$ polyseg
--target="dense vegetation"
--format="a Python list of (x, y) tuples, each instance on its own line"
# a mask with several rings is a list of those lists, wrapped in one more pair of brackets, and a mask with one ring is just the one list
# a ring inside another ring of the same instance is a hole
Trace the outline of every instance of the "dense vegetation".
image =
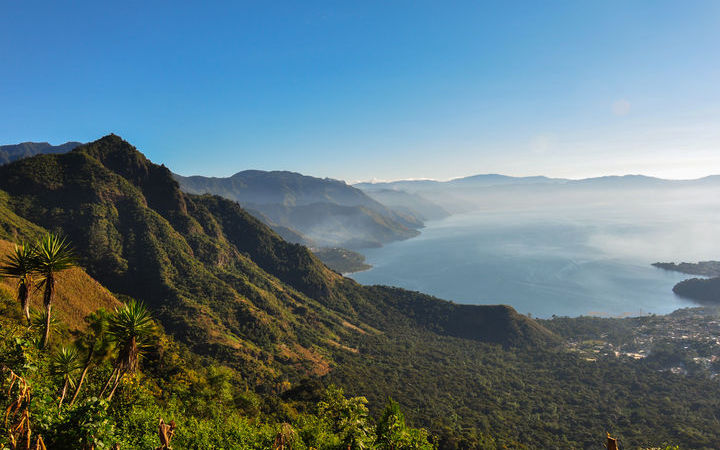
[(133, 448), (155, 448), (159, 443), (157, 425), (162, 417), (173, 426), (172, 446), (187, 449), (231, 449), (306, 448), (327, 449), (364, 448), (391, 449), (431, 449), (427, 431), (409, 428), (397, 403), (390, 400), (380, 416), (371, 417), (363, 397), (346, 398), (341, 389), (331, 386), (322, 391), (320, 401), (313, 405), (304, 402), (284, 401), (277, 397), (261, 397), (249, 390), (237, 371), (218, 365), (208, 366), (164, 334), (152, 320), (144, 307), (132, 301), (110, 313), (100, 310), (87, 317), (87, 327), (83, 332), (67, 333), (51, 348), (40, 350), (43, 330), (25, 324), (15, 301), (4, 291), (0, 291), (0, 374), (2, 381), (0, 404), (7, 414), (0, 426), (0, 448), (24, 449), (42, 442), (50, 449)]
[(334, 247), (332, 248), (326, 248), (314, 249), (313, 252), (324, 264), (335, 271), (343, 274), (371, 269), (372, 266), (366, 264), (364, 255), (356, 252), (341, 248)]
[(708, 278), (710, 279), (693, 278), (686, 280), (680, 282), (673, 287), (673, 292), (681, 296), (695, 301), (701, 304), (710, 305), (716, 305), (720, 304), (720, 277)]
[(670, 263), (653, 263), (654, 266), (667, 270), (675, 271), (683, 273), (703, 276), (709, 278), (693, 278), (682, 281), (678, 283), (673, 287), (673, 291), (678, 295), (692, 300), (700, 304), (707, 305), (720, 305), (720, 262), (716, 261), (703, 261), (698, 263), (682, 263), (678, 264)]
[[(183, 194), (167, 168), (153, 164), (118, 136), (109, 136), (63, 155), (40, 155), (0, 167), (0, 237), (14, 241), (39, 238), (46, 230), (63, 234), (74, 246), (78, 264), (128, 305), (131, 297), (145, 304), (157, 323), (137, 371), (125, 370), (135, 364), (114, 365), (112, 357), (89, 370), (80, 399), (59, 411), (59, 395), (68, 378), (52, 374), (52, 355), (75, 342), (80, 356), (93, 328), (60, 323), (50, 349), (43, 353), (36, 349), (37, 327), (22, 324), (19, 302), (3, 308), (3, 345), (11, 369), (31, 384), (36, 418), (55, 408), (52, 417), (34, 426), (54, 443), (64, 439), (53, 433), (80, 432), (85, 423), (107, 428), (107, 445), (119, 442), (130, 448), (154, 448), (159, 417), (177, 422), (176, 448), (267, 448), (287, 434), (301, 437), (303, 444), (324, 448), (308, 439), (315, 435), (333, 449), (348, 438), (341, 418), (365, 416), (364, 407), (376, 420), (360, 419), (370, 440), (403, 422), (389, 396), (399, 402), (410, 426), (429, 428), (442, 448), (593, 447), (602, 441), (604, 431), (618, 434), (627, 449), (676, 441), (692, 448), (712, 448), (720, 439), (720, 430), (713, 422), (720, 409), (718, 382), (701, 377), (680, 377), (620, 358), (599, 364), (566, 352), (555, 332), (505, 306), (458, 305), (415, 292), (383, 287), (364, 287), (329, 270), (305, 247), (287, 243), (234, 202), (216, 196)], [(83, 298), (58, 297), (53, 308), (61, 318)], [(108, 379), (118, 380), (114, 397), (98, 396)], [(329, 385), (341, 385), (350, 396), (366, 396), (367, 405), (357, 398), (341, 398)], [(422, 437), (422, 431), (406, 430), (408, 436)]]

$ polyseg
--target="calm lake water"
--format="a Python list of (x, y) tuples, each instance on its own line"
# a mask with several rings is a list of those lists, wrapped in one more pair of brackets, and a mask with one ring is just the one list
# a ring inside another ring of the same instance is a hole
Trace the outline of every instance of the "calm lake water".
[(509, 304), (519, 312), (539, 317), (588, 315), (615, 316), (666, 313), (695, 304), (673, 295), (672, 286), (688, 276), (655, 268), (650, 264), (657, 261), (694, 261), (720, 258), (720, 249), (710, 237), (718, 233), (718, 211), (698, 205), (680, 211), (674, 206), (666, 208), (629, 208), (623, 212), (614, 208), (582, 207), (536, 211), (486, 211), (462, 214), (428, 224), (419, 237), (363, 251), (373, 269), (349, 275), (360, 283), (390, 285), (423, 292), (460, 303), (479, 304)]

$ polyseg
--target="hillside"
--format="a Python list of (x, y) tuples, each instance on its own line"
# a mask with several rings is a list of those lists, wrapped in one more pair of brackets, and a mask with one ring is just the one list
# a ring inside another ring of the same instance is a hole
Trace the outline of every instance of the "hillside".
[[(518, 448), (517, 441), (535, 447), (586, 448), (596, 444), (603, 431), (618, 432), (630, 448), (675, 441), (693, 448), (711, 447), (720, 437), (710, 418), (720, 405), (717, 384), (712, 380), (679, 376), (619, 358), (596, 364), (564, 350), (555, 332), (506, 306), (459, 305), (415, 292), (380, 286), (364, 287), (329, 270), (305, 247), (288, 243), (236, 203), (217, 196), (183, 193), (167, 168), (152, 163), (128, 143), (113, 134), (62, 155), (40, 155), (0, 167), (0, 229), (7, 236), (33, 236), (45, 229), (63, 232), (73, 242), (88, 273), (113, 292), (137, 298), (148, 305), (165, 330), (180, 342), (177, 350), (165, 340), (142, 369), (150, 373), (138, 379), (161, 399), (180, 397), (190, 405), (214, 404), (219, 394), (229, 398), (220, 408), (239, 408), (251, 418), (262, 408), (281, 422), (298, 423), (298, 413), (321, 399), (322, 386), (336, 382), (350, 394), (367, 396), (372, 414), (379, 415), (389, 396), (400, 402), (411, 424), (429, 427), (438, 437), (441, 448), (486, 448), (487, 435), (496, 437), (497, 447)], [(184, 359), (208, 367), (207, 384), (216, 379), (223, 363), (233, 369), (233, 384), (188, 391), (201, 370), (185, 368)], [(139, 410), (158, 411), (156, 404), (145, 399)], [(84, 303), (82, 295), (67, 299), (68, 304)], [(145, 423), (156, 423), (154, 412), (143, 419)], [(614, 404), (612, 414), (597, 405)], [(134, 385), (123, 394), (133, 399)]]
[(673, 288), (673, 292), (682, 297), (693, 300), (699, 304), (706, 305), (720, 305), (720, 277), (713, 278), (693, 278), (682, 281), (676, 284)]
[[(53, 311), (57, 317), (72, 330), (85, 328), (84, 318), (89, 314), (101, 308), (110, 311), (120, 305), (119, 301), (105, 288), (80, 268), (73, 268), (58, 275), (58, 286)], [(31, 310), (39, 310), (43, 309), (42, 300), (42, 293), (37, 290), (32, 290), (30, 297)], [(0, 288), (13, 295), (16, 290), (16, 280), (0, 277)], [(4, 240), (0, 240), (0, 261), (5, 260), (14, 247), (14, 243)]]
[[(60, 230), (73, 242), (88, 243), (81, 250), (81, 262), (89, 273), (113, 291), (140, 299), (155, 310), (167, 330), (198, 352), (216, 357), (263, 379), (285, 373), (290, 376), (323, 372), (333, 365), (334, 344), (362, 331), (376, 329), (364, 321), (382, 317), (386, 320), (401, 320), (402, 314), (373, 302), (365, 289), (329, 270), (304, 247), (287, 243), (232, 201), (213, 196), (184, 194), (166, 167), (153, 164), (134, 148), (117, 136), (111, 135), (62, 155), (41, 155), (0, 167), (0, 188), (9, 195), (8, 204), (13, 213), (47, 229)], [(515, 333), (514, 327), (507, 327), (507, 333)], [(438, 300), (439, 305), (451, 305)]]
[(317, 178), (286, 171), (269, 171), (247, 170), (226, 178), (174, 175), (182, 190), (195, 194), (215, 194), (238, 202), (273, 228), (282, 227), (296, 231), (319, 246), (338, 247), (367, 247), (378, 246), (391, 241), (410, 238), (418, 234), (416, 229), (422, 226), (422, 221), (411, 215), (397, 212), (374, 200), (361, 191), (338, 180)]
[(69, 142), (56, 146), (54, 146), (46, 142), (39, 143), (31, 142), (25, 142), (20, 144), (8, 145), (4, 145), (0, 146), (0, 165), (6, 164), (17, 160), (40, 154), (56, 154), (68, 152), (82, 144), (79, 142)]

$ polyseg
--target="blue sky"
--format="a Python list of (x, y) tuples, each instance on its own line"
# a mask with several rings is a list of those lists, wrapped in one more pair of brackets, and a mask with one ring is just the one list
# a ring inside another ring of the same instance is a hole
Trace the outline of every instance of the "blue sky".
[(0, 145), (28, 141), (90, 141), (113, 131), (128, 140), (154, 160), (180, 173), (225, 176), (244, 169), (284, 169), (354, 181), (375, 179), (424, 178), (444, 179), (479, 173), (581, 177), (609, 174), (642, 173), (679, 179), (720, 173), (720, 1), (537, 1), (459, 2), (438, 1), (236, 2), (47, 2), (0, 0)]

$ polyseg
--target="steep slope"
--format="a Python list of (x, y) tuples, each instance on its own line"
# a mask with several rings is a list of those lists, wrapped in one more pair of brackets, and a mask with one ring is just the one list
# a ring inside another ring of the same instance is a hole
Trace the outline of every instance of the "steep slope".
[[(361, 191), (338, 180), (317, 178), (286, 171), (269, 171), (247, 170), (226, 178), (217, 178), (197, 176), (186, 177), (174, 175), (183, 190), (190, 193), (201, 194), (210, 193), (237, 201), (271, 226), (279, 226), (295, 230), (320, 246), (368, 247), (381, 245), (394, 240), (405, 239), (417, 235), (416, 228), (422, 227), (422, 222), (413, 216), (392, 210), (371, 198)], [(333, 234), (327, 233), (332, 228)]]
[(417, 231), (400, 225), (392, 219), (361, 206), (347, 206), (330, 203), (313, 203), (300, 206), (290, 206), (278, 204), (249, 204), (243, 205), (251, 212), (258, 212), (258, 217), (267, 218), (270, 224), (283, 224), (297, 231), (319, 247), (338, 246), (349, 248), (357, 248), (377, 247), (395, 240), (408, 238), (418, 235)]
[[(57, 288), (53, 311), (61, 321), (72, 330), (85, 328), (84, 318), (89, 314), (101, 308), (110, 311), (121, 304), (109, 291), (80, 268), (73, 268), (59, 274), (57, 281)], [(30, 296), (31, 309), (38, 310), (43, 308), (41, 291), (33, 289)], [(0, 240), (0, 261), (4, 261), (13, 249), (15, 244), (5, 240)], [(16, 280), (9, 278), (0, 278), (0, 287), (4, 287), (8, 291), (14, 294), (16, 287)]]
[(46, 142), (39, 143), (31, 142), (25, 142), (18, 144), (0, 146), (0, 165), (6, 164), (20, 159), (30, 157), (39, 154), (56, 154), (68, 152), (82, 144), (79, 142), (69, 142), (56, 146), (54, 146)]
[[(167, 329), (198, 352), (211, 355), (239, 368), (257, 380), (326, 372), (332, 365), (337, 343), (380, 328), (391, 329), (397, 323), (411, 323), (402, 310), (407, 306), (392, 304), (390, 296), (377, 295), (383, 289), (369, 290), (327, 269), (307, 248), (286, 242), (232, 201), (215, 196), (183, 194), (167, 168), (150, 163), (139, 151), (113, 134), (63, 155), (41, 155), (0, 167), (0, 189), (6, 191), (8, 207), (19, 220), (30, 220), (43, 228), (65, 232), (80, 251), (84, 268), (113, 291), (138, 298), (152, 307)], [(521, 329), (533, 335), (529, 343), (543, 342), (544, 337), (535, 335), (533, 322), (518, 315), (517, 322), (493, 331), (492, 342), (507, 341)], [(436, 312), (456, 308), (448, 302), (433, 300)], [(457, 331), (440, 325), (436, 332), (457, 335)], [(467, 335), (474, 339), (488, 339), (488, 335)], [(482, 316), (484, 307), (471, 307)]]
[[(326, 269), (304, 248), (286, 244), (276, 235), (233, 203), (216, 198), (188, 197), (181, 193), (167, 169), (150, 163), (140, 153), (116, 136), (110, 136), (63, 155), (40, 155), (0, 168), (0, 183), (9, 195), (15, 212), (45, 227), (65, 233), (81, 252), (82, 262), (89, 272), (112, 290), (140, 299), (152, 307), (167, 328), (197, 351), (222, 358), (246, 370), (272, 373), (277, 360), (300, 364), (302, 372), (311, 372), (326, 365), (320, 349), (304, 348), (322, 344), (326, 335), (344, 331), (342, 320), (317, 302), (283, 283), (280, 277), (311, 293), (330, 291), (327, 284), (335, 274)], [(250, 257), (274, 271), (276, 277), (257, 266)], [(313, 267), (299, 275), (295, 267)], [(293, 314), (297, 310), (304, 310), (308, 316)]]

